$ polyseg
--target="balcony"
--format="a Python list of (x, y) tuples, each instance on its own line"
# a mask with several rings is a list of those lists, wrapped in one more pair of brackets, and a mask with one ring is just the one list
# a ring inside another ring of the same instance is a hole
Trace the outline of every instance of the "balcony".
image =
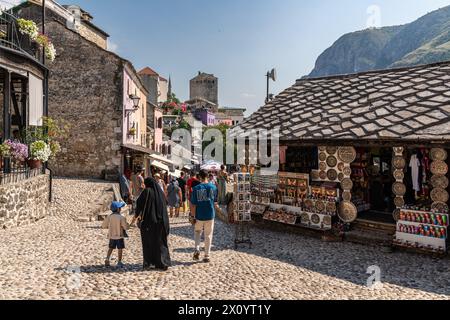
[(40, 50), (38, 46), (35, 42), (31, 40), (29, 36), (21, 34), (18, 27), (17, 22), (17, 18), (10, 12), (1, 12), (0, 19), (0, 48), (15, 52), (39, 62), (39, 58)]

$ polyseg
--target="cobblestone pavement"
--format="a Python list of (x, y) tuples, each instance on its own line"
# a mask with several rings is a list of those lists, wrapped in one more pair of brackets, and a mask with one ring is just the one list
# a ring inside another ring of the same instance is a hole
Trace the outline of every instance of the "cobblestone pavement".
[[(132, 229), (125, 254), (126, 267), (122, 269), (102, 267), (106, 251), (106, 235), (97, 222), (87, 223), (77, 222), (72, 218), (88, 209), (88, 200), (105, 190), (105, 183), (76, 180), (55, 180), (56, 203), (53, 215), (32, 225), (1, 231), (0, 253), (0, 299), (450, 299), (450, 269), (448, 260), (434, 260), (428, 257), (403, 253), (384, 253), (382, 248), (357, 245), (346, 243), (324, 243), (319, 240), (300, 236), (253, 229), (254, 248), (243, 247), (235, 252), (233, 242), (233, 229), (217, 221), (214, 239), (214, 249), (211, 264), (192, 263), (192, 228), (184, 217), (173, 221), (170, 245), (174, 266), (166, 272), (152, 271), (141, 272), (141, 253), (138, 230)], [(382, 288), (371, 290), (365, 286), (368, 278), (367, 268), (375, 264), (381, 268)]]

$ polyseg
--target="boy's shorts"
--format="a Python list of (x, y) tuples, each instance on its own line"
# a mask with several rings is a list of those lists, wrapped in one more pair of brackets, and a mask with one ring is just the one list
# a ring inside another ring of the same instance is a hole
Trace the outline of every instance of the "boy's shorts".
[(119, 239), (115, 240), (110, 240), (109, 244), (109, 248), (112, 249), (125, 249), (125, 243), (124, 239)]

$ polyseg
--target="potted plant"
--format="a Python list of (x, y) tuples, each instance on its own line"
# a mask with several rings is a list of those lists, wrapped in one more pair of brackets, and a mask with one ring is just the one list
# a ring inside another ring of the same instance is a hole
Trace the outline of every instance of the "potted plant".
[(135, 136), (136, 134), (136, 128), (130, 128), (129, 131), (129, 135), (131, 136)]
[(23, 164), (27, 159), (28, 157), (28, 146), (19, 142), (10, 140), (8, 140), (3, 144), (5, 144), (10, 147), (9, 148), (9, 155), (11, 159), (17, 163)]
[(4, 168), (3, 167), (3, 158), (8, 158), (10, 157), (10, 153), (11, 149), (9, 145), (5, 142), (1, 144), (0, 145), (0, 169)]
[(38, 169), (42, 167), (42, 163), (47, 162), (51, 156), (52, 152), (50, 146), (45, 142), (41, 140), (33, 142), (30, 146), (30, 157), (28, 161), (28, 164), (31, 169)]

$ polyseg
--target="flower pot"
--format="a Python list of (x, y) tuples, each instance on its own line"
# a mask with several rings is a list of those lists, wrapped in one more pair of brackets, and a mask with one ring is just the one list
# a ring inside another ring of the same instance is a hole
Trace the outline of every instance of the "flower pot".
[(27, 162), (30, 169), (38, 169), (42, 168), (42, 161), (38, 160), (28, 160)]

